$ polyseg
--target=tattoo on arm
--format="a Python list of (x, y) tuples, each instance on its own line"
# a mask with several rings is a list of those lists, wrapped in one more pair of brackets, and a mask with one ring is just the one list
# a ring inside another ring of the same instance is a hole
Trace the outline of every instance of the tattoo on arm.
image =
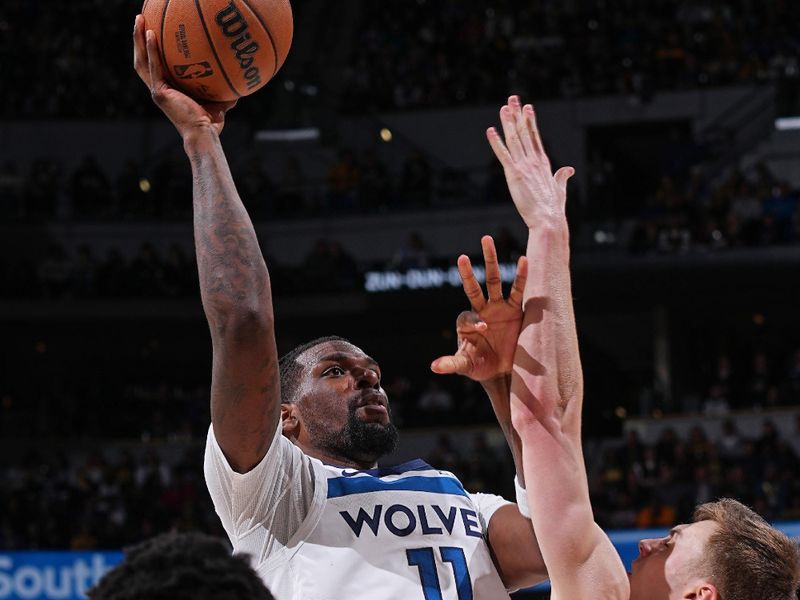
[(195, 240), (201, 291), (204, 307), (212, 326), (224, 327), (224, 314), (229, 310), (256, 308), (264, 303), (271, 304), (269, 296), (268, 273), (258, 243), (252, 223), (237, 193), (218, 141), (213, 152), (195, 152), (190, 155), (193, 170), (194, 202), (194, 221)]

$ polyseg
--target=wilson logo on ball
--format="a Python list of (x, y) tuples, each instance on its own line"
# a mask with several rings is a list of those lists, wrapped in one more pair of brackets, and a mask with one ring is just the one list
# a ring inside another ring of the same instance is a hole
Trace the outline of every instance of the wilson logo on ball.
[(217, 14), (215, 20), (224, 35), (229, 38), (235, 38), (230, 45), (247, 81), (247, 88), (257, 87), (261, 82), (260, 73), (258, 67), (254, 65), (254, 56), (259, 49), (259, 45), (253, 40), (248, 32), (248, 24), (235, 4), (232, 2)]

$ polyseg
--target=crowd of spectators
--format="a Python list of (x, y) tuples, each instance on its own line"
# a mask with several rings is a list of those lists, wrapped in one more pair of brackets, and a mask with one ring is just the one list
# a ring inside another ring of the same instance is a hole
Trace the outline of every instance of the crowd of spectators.
[[(133, 453), (124, 446), (99, 446), (85, 454), (71, 450), (35, 450), (16, 460), (5, 459), (0, 472), (0, 549), (75, 549), (118, 548), (166, 531), (201, 531), (224, 536), (205, 488), (202, 471), (202, 437), (166, 447), (150, 446)], [(797, 451), (769, 420), (764, 420), (760, 434), (751, 439), (741, 434), (732, 420), (725, 422), (721, 436), (713, 440), (697, 425), (684, 436), (667, 427), (656, 440), (642, 440), (633, 430), (623, 439), (607, 441), (599, 447), (605, 450), (587, 458), (593, 504), (597, 521), (606, 529), (665, 527), (690, 519), (693, 506), (725, 495), (749, 504), (769, 520), (800, 520), (800, 483), (794, 475), (800, 467)], [(465, 431), (455, 434), (441, 434), (424, 459), (436, 467), (454, 472), (468, 489), (497, 493), (513, 499), (513, 467), (508, 450), (491, 445), (484, 430)], [(800, 418), (796, 419), (796, 435), (800, 435)]]
[[(629, 250), (635, 254), (650, 253), (686, 253), (699, 250), (716, 251), (728, 248), (746, 248), (792, 244), (800, 241), (800, 191), (772, 174), (766, 165), (760, 163), (746, 172), (734, 169), (718, 183), (711, 185), (699, 172), (685, 181), (663, 177), (655, 191), (646, 200), (645, 204), (632, 221), (632, 232), (629, 238)], [(598, 191), (601, 198), (604, 191)]]
[[(424, 154), (411, 151), (394, 173), (373, 150), (358, 157), (350, 149), (342, 149), (330, 163), (324, 176), (305, 173), (299, 159), (292, 154), (285, 157), (277, 180), (266, 172), (264, 159), (255, 156), (232, 162), (234, 177), (241, 196), (253, 220), (311, 218), (418, 210), (456, 204), (462, 206), (474, 202), (490, 203), (494, 199), (487, 194), (485, 199), (467, 184), (465, 175), (451, 171), (435, 173)], [(0, 216), (8, 222), (76, 221), (87, 222), (130, 221), (177, 221), (191, 219), (191, 173), (185, 157), (168, 155), (147, 168), (131, 159), (116, 177), (111, 177), (93, 156), (86, 156), (70, 172), (59, 162), (47, 159), (34, 160), (23, 169), (11, 160), (0, 165)]]
[[(580, 231), (599, 228), (589, 246), (602, 245), (634, 255), (681, 254), (800, 243), (800, 191), (774, 176), (763, 163), (745, 172), (735, 169), (713, 185), (698, 173), (685, 181), (664, 176), (636, 213), (605, 221), (577, 218), (572, 228), (574, 239), (586, 239)], [(183, 162), (168, 161), (160, 165), (151, 179), (141, 177), (132, 163), (114, 186), (90, 157), (67, 180), (65, 200), (57, 167), (48, 161), (35, 162), (28, 177), (19, 177), (8, 163), (0, 172), (0, 209), (10, 221), (63, 220), (122, 222), (133, 220), (191, 221), (189, 174), (174, 172), (184, 168)], [(9, 296), (55, 298), (190, 297), (196, 294), (195, 260), (177, 243), (161, 252), (145, 241), (136, 255), (127, 257), (115, 249), (99, 252), (86, 243), (70, 251), (56, 242), (37, 245), (46, 251), (4, 254), (0, 266)], [(275, 187), (253, 160), (240, 169), (240, 190), (254, 219), (353, 215), (444, 206), (456, 196), (441, 196), (429, 166), (419, 155), (410, 156), (399, 180), (391, 179), (377, 157), (360, 164), (345, 150), (331, 167), (326, 186), (313, 193), (307, 187)], [(270, 267), (283, 292), (303, 292), (312, 272), (320, 290), (344, 291), (361, 289), (363, 266), (335, 239), (312, 240), (301, 268), (284, 268), (273, 260)], [(386, 259), (387, 267), (402, 270), (441, 262), (419, 233), (410, 233), (408, 242)], [(588, 189), (592, 202), (601, 205), (615, 190), (612, 173)], [(499, 201), (491, 180), (483, 194), (474, 195), (488, 203)], [(508, 246), (511, 261), (519, 254), (519, 242), (504, 239), (497, 242)], [(604, 226), (616, 233), (603, 233)]]
[[(342, 92), (340, 104), (344, 110), (397, 109), (495, 102), (510, 90), (540, 98), (625, 93), (644, 101), (654, 92), (797, 76), (799, 13), (796, 3), (771, 0), (755, 3), (744, 0), (661, 0), (654, 2), (587, 0), (564, 2), (553, 0), (533, 3), (495, 2), (491, 6), (457, 0), (408, 2), (394, 0), (378, 3), (364, 1), (355, 39), (342, 41), (353, 53), (336, 85)], [(81, 0), (62, 5), (33, 0), (6, 0), (0, 13), (0, 68), (8, 82), (0, 101), (0, 118), (129, 118), (155, 114), (131, 68), (130, 32), (136, 8), (120, 0)], [(295, 88), (292, 72), (313, 69), (315, 64), (292, 65), (292, 56), (271, 85), (273, 89)], [(243, 102), (242, 113), (259, 117), (274, 94), (268, 94), (256, 102)], [(298, 24), (307, 2), (296, 0), (292, 5)], [(314, 93), (336, 101), (337, 89), (321, 88)], [(307, 30), (298, 30), (297, 46), (315, 29), (306, 22)]]
[(108, 458), (101, 448), (79, 459), (68, 452), (30, 452), (24, 457), (0, 469), (0, 549), (65, 549), (82, 550), (119, 548), (169, 530), (186, 531), (199, 530), (224, 535), (205, 488), (202, 470), (202, 447), (189, 446), (184, 457), (173, 463), (166, 462), (155, 449), (140, 456), (124, 451), (115, 459)]
[[(132, 68), (132, 48), (131, 35), (134, 17), (141, 9), (142, 3), (131, 3), (124, 0), (76, 0), (68, 4), (54, 3), (43, 0), (5, 0), (0, 8), (0, 67), (6, 82), (0, 100), (0, 119), (106, 119), (155, 117), (158, 112)], [(239, 113), (254, 118), (261, 118), (269, 109), (270, 101), (275, 94), (259, 96), (260, 102), (244, 102)], [(281, 70), (272, 85), (281, 89), (285, 73)], [(292, 3), (295, 14), (304, 6), (301, 0)]]
[(755, 3), (744, 0), (707, 1), (661, 0), (654, 2), (587, 0), (564, 2), (555, 0), (532, 3), (494, 2), (491, 6), (458, 0), (403, 2), (397, 0), (379, 3), (365, 3), (363, 20), (344, 81), (343, 110), (401, 109), (499, 102), (509, 90), (531, 98), (570, 98), (604, 94), (626, 94), (644, 103), (655, 92), (797, 77), (800, 11), (795, 3), (772, 0)]
[(790, 438), (781, 437), (774, 423), (766, 419), (759, 434), (752, 439), (742, 435), (732, 420), (724, 422), (722, 435), (712, 441), (699, 425), (693, 427), (683, 439), (674, 429), (665, 428), (656, 440), (644, 440), (634, 431), (629, 432), (622, 445), (608, 447), (600, 460), (596, 462), (590, 480), (590, 487), (596, 519), (601, 526), (608, 528), (630, 528), (667, 527), (690, 520), (694, 506), (723, 496), (735, 498), (751, 506), (768, 520), (800, 520), (800, 482), (795, 475), (800, 465), (797, 448), (788, 441), (800, 435), (800, 417)]
[[(87, 244), (81, 244), (72, 251), (57, 243), (50, 243), (39, 256), (35, 254), (9, 255), (0, 260), (0, 276), (4, 283), (3, 295), (5, 299), (86, 300), (199, 299), (199, 292), (196, 259), (181, 244), (173, 243), (162, 252), (152, 243), (144, 242), (132, 256), (125, 256), (118, 247), (112, 247), (100, 256)], [(290, 295), (312, 292), (341, 292), (363, 290), (363, 269), (338, 241), (320, 237), (311, 243), (300, 265), (290, 267), (268, 258), (272, 283), (278, 295)]]
[(752, 345), (740, 353), (723, 352), (700, 361), (695, 368), (689, 369), (677, 391), (667, 398), (659, 390), (647, 385), (641, 388), (638, 398), (638, 406), (631, 412), (643, 417), (657, 417), (679, 414), (721, 418), (740, 411), (766, 411), (800, 405), (800, 347), (784, 352), (769, 352), (757, 345)]

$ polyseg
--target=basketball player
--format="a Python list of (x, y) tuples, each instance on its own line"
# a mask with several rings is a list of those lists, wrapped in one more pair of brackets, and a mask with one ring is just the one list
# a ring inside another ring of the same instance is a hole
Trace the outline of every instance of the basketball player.
[[(269, 276), (250, 220), (237, 193), (218, 137), (231, 104), (199, 104), (166, 84), (155, 39), (139, 15), (134, 26), (134, 66), (158, 105), (181, 135), (193, 172), (194, 231), (202, 300), (213, 342), (211, 417), (205, 460), (206, 481), (217, 511), (236, 552), (251, 554), (255, 569), (278, 599), (332, 599), (463, 600), (508, 598), (507, 590), (537, 583), (546, 576), (530, 520), (515, 505), (493, 495), (468, 493), (452, 474), (441, 472), (419, 460), (390, 468), (376, 469), (378, 459), (394, 449), (397, 438), (378, 363), (342, 337), (323, 338), (297, 348), (278, 364)], [(475, 311), (459, 320), (459, 334), (464, 338), (456, 355), (438, 360), (432, 367), (439, 372), (459, 372), (483, 381), (514, 449), (508, 401), (511, 365), (521, 322), (522, 279), (518, 279), (508, 300), (502, 298), (496, 255), (489, 239), (483, 241), (489, 275), (488, 300), (484, 300), (465, 258), (458, 263)], [(524, 259), (517, 268), (524, 280)]]
[(87, 597), (92, 600), (275, 600), (244, 556), (232, 556), (226, 544), (220, 539), (195, 532), (187, 533), (173, 533), (160, 535), (126, 549), (124, 560), (105, 574), (99, 582), (87, 592)]
[(487, 130), (488, 141), (502, 164), (514, 203), (529, 228), (527, 284), (524, 295), (524, 321), (515, 358), (511, 392), (512, 420), (523, 446), (523, 466), (532, 521), (552, 585), (552, 599), (575, 600), (602, 598), (632, 600), (789, 600), (794, 599), (800, 573), (800, 554), (796, 545), (745, 506), (729, 498), (697, 507), (693, 523), (676, 526), (665, 538), (640, 541), (640, 552), (629, 577), (607, 535), (594, 523), (580, 438), (583, 383), (572, 303), (569, 264), (568, 228), (565, 216), (566, 182), (574, 172), (569, 166), (552, 173), (538, 133), (532, 106), (523, 107), (515, 96), (500, 111), (505, 143), (494, 129)]

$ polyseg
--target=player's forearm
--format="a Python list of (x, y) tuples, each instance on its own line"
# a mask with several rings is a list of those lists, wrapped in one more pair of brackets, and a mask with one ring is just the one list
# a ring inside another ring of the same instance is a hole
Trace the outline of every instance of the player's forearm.
[(580, 441), (580, 421), (583, 385), (571, 291), (569, 234), (564, 218), (530, 228), (527, 251), (529, 270), (523, 301), (524, 317), (516, 353), (511, 398), (512, 421), (521, 441), (529, 507), (542, 554), (553, 582), (563, 582), (576, 565), (590, 560), (597, 542), (586, 533), (593, 530), (594, 523)]
[(504, 434), (507, 443), (511, 451), (516, 473), (520, 483), (524, 488), (524, 474), (522, 466), (522, 448), (519, 436), (512, 426), (509, 400), (511, 385), (511, 374), (499, 376), (489, 380), (481, 382), (482, 387), (489, 398), (499, 425)]
[(194, 233), (202, 302), (213, 335), (222, 332), (240, 317), (245, 321), (271, 324), (273, 316), (268, 272), (250, 219), (237, 192), (218, 135), (212, 131), (202, 130), (185, 138), (184, 146), (191, 163), (193, 178)]
[[(527, 251), (528, 275), (523, 301), (524, 317), (515, 357), (516, 382), (511, 389), (514, 419), (526, 416), (546, 423), (554, 418), (560, 425), (579, 426), (583, 384), (572, 299), (569, 265), (570, 254), (568, 228), (565, 220), (530, 228)], [(566, 424), (563, 419), (570, 415), (575, 416)]]

